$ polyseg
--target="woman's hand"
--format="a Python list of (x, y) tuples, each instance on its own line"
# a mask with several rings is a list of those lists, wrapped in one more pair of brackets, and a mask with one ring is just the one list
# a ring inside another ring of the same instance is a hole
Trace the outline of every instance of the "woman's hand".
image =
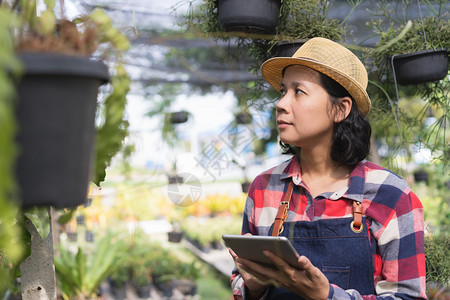
[(245, 267), (241, 264), (236, 261), (239, 259), (233, 250), (229, 248), (229, 253), (230, 253), (241, 276), (245, 283), (246, 289), (246, 299), (259, 299), (263, 295), (265, 291), (270, 285), (269, 283), (265, 283), (261, 281), (254, 276), (247, 272)]
[(301, 255), (298, 259), (296, 267), (291, 266), (280, 257), (268, 251), (264, 251), (264, 253), (274, 264), (277, 268), (267, 267), (249, 260), (236, 257), (235, 261), (240, 271), (241, 269), (252, 276), (256, 277), (257, 280), (263, 282), (269, 282), (277, 286), (281, 286), (305, 299), (312, 299), (316, 300), (323, 299), (327, 299), (329, 292), (329, 282), (325, 275), (317, 268), (313, 265), (307, 257)]

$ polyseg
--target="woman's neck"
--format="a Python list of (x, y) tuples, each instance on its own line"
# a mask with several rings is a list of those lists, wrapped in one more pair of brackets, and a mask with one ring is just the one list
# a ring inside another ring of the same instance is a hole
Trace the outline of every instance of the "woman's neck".
[(348, 166), (339, 165), (331, 159), (330, 153), (322, 153), (318, 152), (314, 153), (309, 152), (302, 149), (300, 157), (302, 178), (313, 196), (314, 197), (324, 192), (333, 192), (343, 187), (348, 185), (348, 181), (351, 170)]

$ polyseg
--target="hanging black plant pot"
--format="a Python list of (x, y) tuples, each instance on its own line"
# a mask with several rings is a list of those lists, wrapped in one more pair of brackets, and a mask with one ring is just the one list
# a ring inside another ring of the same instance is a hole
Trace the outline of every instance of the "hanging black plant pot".
[(99, 86), (107, 82), (109, 78), (107, 66), (101, 62), (90, 60), (86, 58), (38, 53), (20, 55), (21, 60), (24, 64), (24, 73), (18, 85), (18, 103), (16, 111), (16, 116), (18, 123), (18, 132), (17, 141), (20, 153), (18, 158), (16, 170), (20, 191), (22, 207), (49, 205), (59, 208), (76, 207), (86, 201), (90, 174), (90, 168), (94, 153), (94, 143), (95, 129), (94, 125), (98, 91)]
[(414, 179), (417, 182), (427, 182), (428, 180), (428, 172), (424, 170), (418, 170), (413, 173)]
[(250, 124), (252, 121), (252, 115), (248, 112), (241, 112), (237, 114), (236, 113), (235, 119), (237, 124)]
[(244, 193), (248, 193), (249, 189), (249, 188), (251, 184), (249, 181), (245, 181), (241, 183), (242, 192)]
[(299, 40), (297, 41), (285, 42), (281, 42), (279, 43), (274, 47), (273, 56), (280, 57), (292, 57), (295, 52), (304, 44), (306, 40)]
[(187, 122), (189, 117), (189, 113), (185, 111), (178, 111), (180, 112), (176, 112), (170, 113), (169, 118), (171, 123), (174, 124), (178, 124)]
[(274, 33), (277, 25), (281, 2), (280, 0), (218, 0), (218, 16), (219, 22), (223, 29), (228, 32), (233, 31), (252, 33)]
[(448, 72), (448, 50), (438, 49), (436, 50), (425, 50), (407, 54), (395, 55), (392, 58), (393, 70), (397, 83), (401, 85), (418, 84), (440, 80), (447, 76)]

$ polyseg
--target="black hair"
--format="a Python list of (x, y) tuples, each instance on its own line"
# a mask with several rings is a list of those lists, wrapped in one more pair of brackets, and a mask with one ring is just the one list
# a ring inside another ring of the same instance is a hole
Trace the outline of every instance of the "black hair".
[[(366, 158), (370, 150), (370, 146), (371, 126), (366, 117), (359, 112), (356, 103), (347, 90), (334, 80), (322, 73), (318, 72), (320, 76), (319, 78), (320, 82), (330, 96), (332, 108), (338, 110), (343, 109), (340, 99), (344, 97), (350, 97), (352, 101), (351, 111), (345, 119), (340, 122), (334, 122), (331, 149), (331, 158), (340, 165), (349, 166), (353, 168), (356, 164)], [(300, 147), (293, 146), (280, 141), (280, 145), (284, 154), (299, 154), (301, 151)]]

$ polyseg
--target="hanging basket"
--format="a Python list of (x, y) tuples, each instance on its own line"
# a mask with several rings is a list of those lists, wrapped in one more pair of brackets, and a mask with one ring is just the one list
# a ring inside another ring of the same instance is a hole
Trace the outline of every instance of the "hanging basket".
[(17, 144), (20, 150), (16, 168), (17, 179), (19, 184), (22, 207), (49, 205), (59, 208), (75, 207), (85, 202), (87, 198), (88, 186), (90, 179), (90, 168), (94, 153), (95, 118), (98, 90), (99, 86), (107, 82), (109, 78), (107, 67), (104, 63), (90, 60), (87, 58), (39, 53), (29, 53), (20, 56), (25, 68), (24, 73), (18, 85), (18, 103), (16, 111), (18, 126)]
[(252, 115), (248, 112), (240, 112), (235, 115), (235, 119), (237, 124), (250, 124), (252, 121)]
[(419, 84), (429, 82), (441, 80), (448, 74), (448, 50), (438, 49), (436, 50), (425, 50), (406, 54), (394, 55), (392, 59), (393, 70), (396, 82), (401, 85)]
[(223, 29), (228, 32), (235, 31), (249, 33), (274, 33), (277, 25), (281, 2), (280, 0), (218, 0), (218, 16), (219, 22)]
[(307, 41), (305, 40), (295, 40), (297, 41), (285, 42), (281, 42), (279, 43), (274, 47), (273, 56), (280, 57), (292, 57), (297, 50)]
[(189, 118), (189, 113), (186, 111), (178, 111), (180, 112), (175, 112), (169, 113), (169, 119), (172, 124), (179, 124), (187, 122)]

